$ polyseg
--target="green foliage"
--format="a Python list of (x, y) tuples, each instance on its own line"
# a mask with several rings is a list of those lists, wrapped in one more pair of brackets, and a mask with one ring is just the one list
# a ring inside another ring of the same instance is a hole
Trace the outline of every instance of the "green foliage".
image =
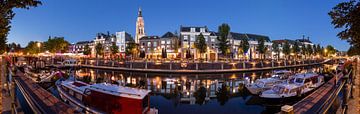
[[(337, 51), (333, 46), (329, 45), (327, 45), (324, 51), (325, 53), (325, 56), (327, 56), (335, 54)], [(326, 50), (327, 51), (325, 51), (325, 50)]]
[(222, 54), (226, 56), (227, 55), (229, 51), (228, 52), (229, 47), (228, 43), (229, 43), (228, 39), (228, 35), (230, 32), (230, 26), (228, 24), (224, 23), (218, 27), (218, 31), (219, 35), (217, 38), (218, 42), (219, 41), (217, 45), (218, 45), (220, 50)]
[(146, 55), (144, 50), (143, 50), (141, 51), (140, 52), (139, 58), (140, 57), (141, 58), (145, 58)]
[(49, 39), (45, 42), (44, 43), (45, 50), (50, 51), (48, 52), (55, 53), (59, 52), (63, 53), (67, 51), (68, 50), (69, 42), (64, 39), (64, 37), (55, 37), (53, 38), (49, 37)]
[(245, 39), (241, 41), (239, 47), (239, 53), (246, 55), (244, 54), (247, 53), (248, 49), (249, 51), (250, 46), (248, 42), (248, 39)]
[(84, 48), (83, 54), (86, 55), (90, 55), (91, 53), (91, 49), (87, 43)]
[(97, 43), (95, 47), (96, 54), (96, 58), (98, 58), (98, 55), (103, 55), (104, 54), (103, 49), (104, 49), (102, 44), (101, 43)]
[(322, 55), (322, 49), (319, 43), (316, 47), (316, 53), (320, 55)]
[(118, 53), (119, 53), (119, 47), (115, 44), (117, 43), (113, 42), (111, 48), (110, 48), (112, 55), (114, 55)]
[(272, 49), (276, 54), (279, 59), (280, 54), (280, 50), (281, 51), (279, 47), (279, 44), (274, 42), (272, 45)]
[(13, 52), (18, 52), (22, 49), (21, 48), (20, 44), (17, 44), (13, 42), (14, 43), (8, 44), (7, 43), (7, 47), (6, 51), (8, 52), (12, 51)]
[[(25, 48), (25, 53), (32, 54), (37, 54), (43, 51), (44, 51), (44, 46), (41, 46), (43, 45), (39, 42), (30, 41), (26, 47)], [(37, 44), (40, 43), (40, 45)]]
[(299, 44), (297, 43), (295, 43), (292, 48), (292, 52), (296, 55), (299, 54), (300, 50)]
[(287, 42), (286, 41), (283, 45), (283, 50), (282, 50), (285, 55), (288, 56), (291, 52), (290, 44)]
[(163, 48), (162, 51), (162, 58), (167, 58), (167, 53), (166, 48)]
[(308, 55), (312, 55), (314, 53), (313, 46), (309, 45), (306, 46), (306, 51)]
[(136, 54), (137, 50), (136, 52), (137, 48), (137, 45), (133, 42), (131, 42), (127, 44), (126, 47), (125, 51), (126, 55), (132, 55)]
[(204, 37), (201, 32), (200, 34), (197, 38), (195, 44), (195, 48), (199, 50), (198, 51), (202, 54), (206, 52), (207, 50), (207, 45)]
[(28, 8), (32, 7), (36, 7), (42, 3), (38, 0), (1, 0), (0, 3), (0, 42), (0, 54), (3, 54), (6, 50), (7, 37), (9, 32), (11, 28), (11, 21), (15, 15), (15, 14), (13, 11), (14, 8), (30, 9)]
[(350, 43), (354, 45), (360, 45), (360, 1), (352, 0), (349, 1), (340, 3), (337, 5), (328, 13), (332, 20), (332, 22), (331, 22), (334, 26), (335, 28), (339, 29), (343, 30), (337, 34), (338, 37), (343, 40), (347, 40)]
[(263, 39), (261, 39), (258, 41), (259, 43), (257, 47), (257, 51), (264, 56), (262, 59), (265, 59), (265, 54), (267, 51), (267, 47), (265, 45), (265, 40)]
[(350, 56), (360, 55), (360, 47), (352, 46), (351, 46), (347, 52), (347, 55)]

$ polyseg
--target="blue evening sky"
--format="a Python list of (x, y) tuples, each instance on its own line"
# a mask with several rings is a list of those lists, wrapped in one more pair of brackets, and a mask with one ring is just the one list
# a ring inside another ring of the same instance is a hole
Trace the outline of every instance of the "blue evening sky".
[(338, 50), (347, 50), (349, 46), (347, 42), (339, 39), (336, 35), (339, 30), (335, 30), (331, 24), (331, 20), (327, 13), (342, 0), (47, 0), (43, 0), (43, 5), (29, 10), (19, 9), (15, 9), (16, 15), (12, 22), (12, 28), (9, 37), (9, 42), (16, 42), (24, 46), (30, 41), (46, 41), (49, 35), (54, 36), (63, 36), (72, 43), (79, 41), (92, 40), (98, 32), (107, 32), (114, 33), (117, 31), (126, 31), (134, 36), (135, 32), (135, 25), (138, 7), (143, 8), (143, 15), (145, 22), (145, 31), (147, 35), (162, 35), (168, 31), (174, 32), (179, 30), (180, 25), (189, 26), (206, 26), (213, 31), (217, 31), (218, 25), (224, 23), (228, 23), (231, 27), (231, 31), (235, 32), (246, 33), (260, 34), (269, 36), (272, 40), (277, 39), (294, 39), (301, 38), (302, 35), (309, 36), (314, 43), (319, 43), (324, 46), (328, 44), (334, 45)]

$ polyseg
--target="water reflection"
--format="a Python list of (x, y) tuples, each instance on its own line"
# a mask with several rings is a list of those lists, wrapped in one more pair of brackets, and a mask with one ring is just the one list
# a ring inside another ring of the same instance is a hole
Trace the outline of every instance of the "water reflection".
[[(251, 113), (278, 112), (279, 108), (268, 108), (258, 101), (259, 99), (249, 94), (245, 87), (244, 82), (248, 80), (253, 83), (257, 79), (270, 77), (273, 71), (238, 73), (212, 74), (169, 74), (147, 73), (134, 72), (114, 71), (107, 70), (85, 69), (80, 69), (76, 71), (77, 79), (89, 83), (98, 83), (102, 82), (115, 83), (124, 86), (126, 86), (147, 89), (152, 91), (151, 104), (152, 107), (160, 108), (160, 113), (197, 113), (191, 110), (200, 110), (201, 113)], [(287, 69), (296, 72), (304, 72), (310, 70), (319, 72), (319, 66), (316, 67), (300, 68)], [(218, 108), (222, 106), (227, 108)], [(231, 108), (231, 112), (227, 111)]]

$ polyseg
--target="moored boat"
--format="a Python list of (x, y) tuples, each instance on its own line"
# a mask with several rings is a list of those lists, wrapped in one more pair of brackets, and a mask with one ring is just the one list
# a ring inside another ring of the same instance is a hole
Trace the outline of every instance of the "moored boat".
[(63, 81), (58, 81), (56, 84), (61, 98), (66, 102), (75, 107), (78, 111), (86, 113), (105, 113), (128, 114), (156, 114), (158, 113), (157, 109), (150, 108), (150, 103), (149, 96), (150, 90), (139, 89), (135, 88), (125, 87), (113, 84), (105, 83), (91, 84), (87, 84), (83, 82), (74, 80), (67, 80)]
[(292, 72), (287, 70), (277, 70), (279, 71), (274, 71), (274, 73), (270, 78), (258, 79), (255, 82), (255, 83), (248, 84), (245, 86), (251, 94), (257, 95), (262, 92), (270, 89), (276, 84), (282, 83), (286, 81), (292, 74)]
[(324, 83), (324, 77), (315, 73), (305, 73), (301, 74), (297, 74), (287, 83), (276, 84), (273, 88), (262, 92), (259, 96), (262, 98), (271, 99), (279, 99), (295, 97), (304, 96), (304, 95), (309, 93), (319, 87)]

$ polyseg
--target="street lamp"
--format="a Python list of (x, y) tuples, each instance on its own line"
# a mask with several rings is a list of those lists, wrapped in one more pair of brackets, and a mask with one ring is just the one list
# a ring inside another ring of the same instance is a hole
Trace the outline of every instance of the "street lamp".
[(40, 52), (41, 43), (39, 42), (37, 42), (37, 46), (39, 50), (39, 54)]

